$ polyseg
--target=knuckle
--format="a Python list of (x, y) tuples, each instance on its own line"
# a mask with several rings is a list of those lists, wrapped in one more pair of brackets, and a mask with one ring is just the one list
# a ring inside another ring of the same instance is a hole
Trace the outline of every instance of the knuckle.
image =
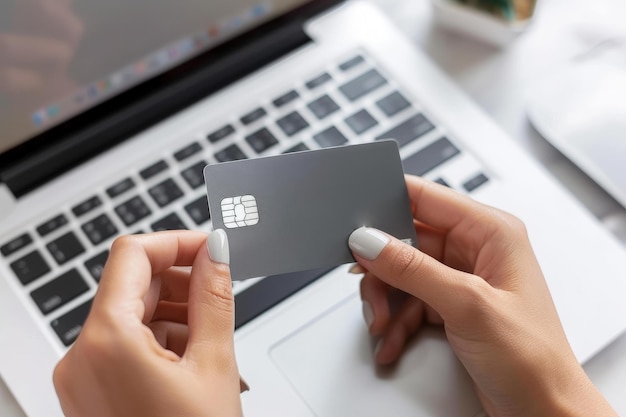
[(393, 255), (392, 257), (391, 272), (394, 279), (408, 278), (418, 274), (424, 259), (415, 249), (407, 245), (400, 245)]
[(508, 234), (513, 233), (517, 235), (526, 235), (526, 227), (523, 221), (519, 218), (511, 213), (494, 208), (493, 211), (492, 217), (497, 223), (498, 228)]
[(466, 318), (471, 317), (475, 320), (486, 321), (485, 317), (489, 315), (494, 294), (490, 289), (491, 287), (480, 277), (474, 276), (462, 281), (462, 287), (458, 298), (461, 309), (457, 310)]
[(124, 249), (137, 244), (137, 240), (135, 236), (131, 235), (124, 235), (117, 237), (113, 242), (111, 246), (111, 251), (115, 251), (124, 250)]
[(91, 363), (95, 365), (98, 364), (109, 363), (115, 356), (115, 352), (119, 352), (119, 346), (116, 346), (114, 341), (116, 338), (110, 337), (110, 332), (105, 329), (96, 329), (86, 326), (81, 332), (76, 344), (76, 348), (80, 351), (80, 354), (86, 358)]
[(106, 366), (106, 364), (118, 361), (124, 356), (128, 347), (128, 343), (136, 339), (137, 335), (136, 331), (128, 332), (118, 319), (105, 315), (100, 315), (88, 318), (72, 349), (75, 349), (75, 356), (83, 358), (95, 366)]
[(495, 232), (499, 234), (500, 241), (501, 241), (503, 245), (502, 250), (506, 249), (514, 251), (520, 241), (528, 241), (528, 232), (525, 224), (521, 219), (510, 213), (498, 210), (498, 230)]
[(519, 218), (511, 214), (507, 213), (507, 222), (509, 226), (514, 233), (519, 236), (527, 236), (527, 229), (525, 223)]
[(212, 279), (204, 290), (206, 292), (208, 300), (219, 309), (226, 312), (234, 311), (234, 297), (230, 280), (220, 274), (219, 274)]
[(481, 211), (476, 220), (475, 226), (482, 228), (482, 237), (478, 243), (482, 244), (494, 238), (506, 246), (528, 236), (526, 227), (523, 221), (514, 215), (505, 211), (490, 206), (489, 209)]
[(485, 285), (482, 285), (484, 281), (480, 277), (476, 277), (476, 279), (467, 279), (463, 281), (463, 291), (464, 293), (463, 298), (468, 301), (469, 305), (481, 306), (486, 304), (487, 300), (486, 298)]
[(67, 357), (64, 357), (57, 363), (54, 369), (53, 374), (53, 384), (57, 392), (62, 392), (67, 383), (69, 379), (67, 369)]

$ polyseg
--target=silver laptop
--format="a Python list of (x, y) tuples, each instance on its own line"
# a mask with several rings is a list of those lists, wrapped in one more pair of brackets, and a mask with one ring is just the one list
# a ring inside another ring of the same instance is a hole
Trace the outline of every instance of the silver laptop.
[[(62, 416), (52, 385), (52, 368), (80, 333), (112, 241), (119, 234), (183, 228), (211, 230), (201, 172), (205, 164), (394, 137), (399, 143), (405, 171), (437, 181), (482, 201), (509, 210), (525, 220), (573, 349), (581, 362), (587, 360), (626, 329), (625, 253), (619, 244), (569, 195), (464, 96), (377, 10), (367, 3), (307, 0), (179, 2), (171, 6), (150, 1), (120, 2), (89, 2), (77, 0), (44, 18), (47, 11), (12, 10), (0, 5), (1, 34), (34, 18), (38, 35), (56, 36), (67, 47), (64, 62), (49, 63), (45, 53), (29, 61), (49, 67), (44, 83), (36, 83), (38, 66), (0, 95), (1, 150), (0, 163), (0, 374), (29, 417)], [(373, 348), (362, 320), (357, 278), (342, 267), (329, 271), (312, 271), (246, 281), (236, 287), (236, 348), (240, 371), (252, 388), (242, 396), (246, 415), (330, 416), (363, 415), (473, 416), (482, 413), (467, 376), (439, 330), (429, 329), (416, 338), (397, 367), (382, 373), (373, 365)], [(66, 24), (58, 31), (59, 15)]]

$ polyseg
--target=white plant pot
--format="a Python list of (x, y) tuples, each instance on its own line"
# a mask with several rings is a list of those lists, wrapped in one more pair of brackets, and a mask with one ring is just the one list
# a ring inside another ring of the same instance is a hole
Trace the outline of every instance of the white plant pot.
[(495, 46), (502, 47), (507, 45), (525, 31), (528, 26), (532, 21), (532, 17), (522, 21), (517, 20), (510, 22), (492, 15), (486, 12), (469, 7), (451, 0), (432, 0), (435, 18), (438, 24), (449, 29), (459, 33), (468, 35)]

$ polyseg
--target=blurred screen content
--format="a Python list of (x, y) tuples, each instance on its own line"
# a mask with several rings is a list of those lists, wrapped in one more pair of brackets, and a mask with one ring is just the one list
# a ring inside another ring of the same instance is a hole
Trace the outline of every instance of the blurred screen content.
[(230, 0), (216, 1), (194, 0), (44, 0), (2, 0), (0, 4), (0, 152), (7, 150), (49, 128), (185, 61), (236, 35), (310, 0)]

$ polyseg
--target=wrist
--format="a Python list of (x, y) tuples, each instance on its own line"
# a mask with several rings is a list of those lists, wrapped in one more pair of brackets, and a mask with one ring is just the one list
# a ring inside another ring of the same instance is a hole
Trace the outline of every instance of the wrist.
[(564, 373), (555, 379), (556, 383), (548, 387), (544, 387), (545, 396), (538, 398), (544, 398), (543, 406), (539, 407), (537, 415), (557, 417), (576, 417), (581, 416), (590, 417), (599, 416), (606, 417), (617, 416), (617, 414), (588, 377), (581, 366), (576, 362), (570, 366), (568, 371)]

